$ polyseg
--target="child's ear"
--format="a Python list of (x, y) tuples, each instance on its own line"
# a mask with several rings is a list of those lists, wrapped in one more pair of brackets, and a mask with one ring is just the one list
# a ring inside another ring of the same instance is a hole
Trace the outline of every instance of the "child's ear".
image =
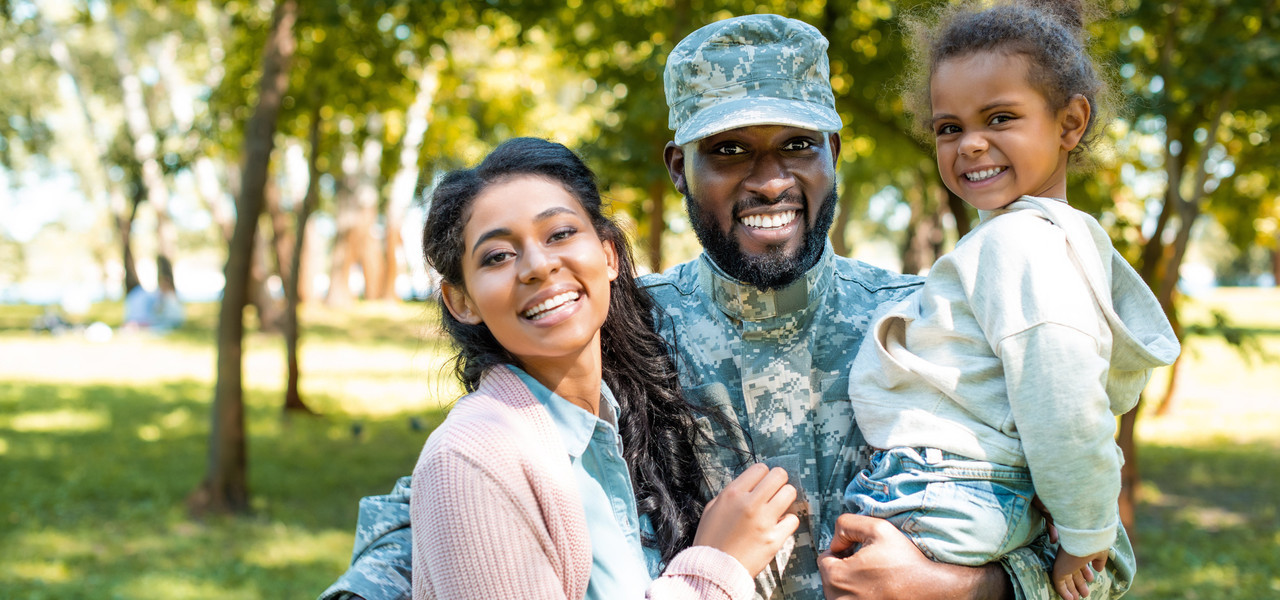
[(475, 325), (483, 322), (480, 316), (475, 310), (470, 298), (463, 289), (446, 282), (441, 282), (441, 294), (445, 305), (453, 317), (464, 324)]
[(1068, 103), (1060, 113), (1061, 137), (1063, 149), (1069, 152), (1079, 144), (1085, 133), (1091, 113), (1091, 106), (1088, 100), (1082, 95), (1076, 94), (1069, 99)]

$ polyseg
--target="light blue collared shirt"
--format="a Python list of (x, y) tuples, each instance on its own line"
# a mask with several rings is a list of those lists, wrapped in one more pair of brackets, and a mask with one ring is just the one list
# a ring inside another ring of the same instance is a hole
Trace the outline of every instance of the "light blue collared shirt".
[(569, 458), (582, 502), (592, 549), (592, 568), (586, 596), (590, 600), (604, 600), (620, 598), (642, 598), (650, 580), (649, 567), (656, 562), (656, 552), (641, 547), (641, 528), (651, 529), (647, 519), (642, 523), (638, 517), (635, 497), (628, 469), (622, 455), (622, 442), (617, 426), (619, 408), (611, 390), (601, 381), (602, 419), (556, 394), (519, 368), (511, 365), (511, 371), (518, 376), (534, 396), (548, 411), (560, 435)]

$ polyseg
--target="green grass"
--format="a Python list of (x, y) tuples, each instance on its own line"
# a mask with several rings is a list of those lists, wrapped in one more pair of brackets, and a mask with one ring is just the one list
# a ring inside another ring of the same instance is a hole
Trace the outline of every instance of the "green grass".
[[(213, 377), (215, 305), (189, 306), (191, 322), (172, 336), (121, 335), (98, 345), (77, 336), (34, 335), (27, 328), (38, 307), (0, 307), (0, 598), (314, 598), (342, 572), (349, 558), (359, 497), (387, 492), (396, 478), (409, 473), (426, 434), (411, 427), (411, 418), (433, 426), (459, 392), (443, 362), (447, 349), (433, 333), (433, 312), (422, 305), (364, 304), (342, 313), (311, 306), (304, 312), (303, 395), (323, 417), (280, 419), (283, 353), (279, 337), (255, 333), (246, 337), (245, 374), (252, 516), (192, 521), (183, 502), (204, 474)], [(1140, 463), (1144, 477), (1136, 538), (1140, 570), (1131, 598), (1280, 598), (1280, 396), (1280, 364), (1245, 360), (1218, 336), (1198, 330), (1187, 342), (1187, 361), (1176, 383), (1179, 392), (1170, 417), (1139, 419)], [(1275, 290), (1222, 290), (1187, 307), (1188, 325), (1212, 326), (1212, 310), (1226, 311), (1235, 326), (1256, 333), (1261, 349), (1280, 357), (1280, 293)], [(86, 319), (119, 322), (119, 304), (97, 305)], [(1152, 389), (1162, 389), (1168, 374), (1156, 373)]]

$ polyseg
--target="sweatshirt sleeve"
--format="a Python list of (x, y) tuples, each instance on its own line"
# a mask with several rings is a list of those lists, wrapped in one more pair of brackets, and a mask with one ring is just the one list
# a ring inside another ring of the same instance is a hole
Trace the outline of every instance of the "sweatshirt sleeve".
[(1116, 538), (1121, 459), (1114, 441), (1115, 420), (1105, 388), (1108, 361), (1099, 354), (1097, 342), (1088, 334), (1064, 325), (1045, 323), (1003, 339), (998, 350), (1004, 365), (1010, 406), (1036, 490), (1057, 525), (1061, 547), (1071, 554), (1082, 556), (1107, 549)]
[(538, 534), (540, 515), (530, 513), (505, 485), (483, 466), (462, 453), (446, 450), (422, 456), (414, 472), (411, 509), (413, 542), (413, 595), (414, 599), (522, 598), (536, 600), (561, 600), (567, 597), (561, 578), (554, 567), (549, 540)]
[(646, 595), (651, 600), (733, 600), (751, 598), (755, 590), (754, 580), (738, 560), (724, 552), (708, 546), (693, 546), (678, 553), (659, 578), (652, 582)]

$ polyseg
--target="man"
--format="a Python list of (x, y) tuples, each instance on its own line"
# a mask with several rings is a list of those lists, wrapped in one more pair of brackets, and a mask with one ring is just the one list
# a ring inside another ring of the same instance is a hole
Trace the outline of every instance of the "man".
[[(687, 398), (707, 410), (720, 412), (739, 427), (708, 430), (718, 442), (701, 456), (712, 475), (712, 490), (719, 490), (752, 459), (787, 468), (803, 498), (795, 505), (802, 523), (792, 541), (757, 579), (757, 595), (767, 598), (868, 597), (935, 598), (1049, 598), (1053, 592), (1045, 572), (1054, 555), (1043, 543), (1011, 554), (999, 565), (971, 568), (930, 562), (888, 522), (842, 514), (841, 495), (853, 475), (866, 464), (869, 451), (855, 425), (847, 394), (847, 369), (877, 306), (900, 299), (918, 287), (920, 279), (895, 274), (835, 255), (825, 238), (833, 219), (840, 122), (830, 84), (825, 40), (812, 26), (774, 15), (755, 15), (715, 23), (690, 34), (670, 54), (664, 78), (674, 141), (666, 146), (664, 159), (675, 187), (685, 196), (689, 216), (705, 252), (699, 258), (643, 281), (660, 308), (659, 330), (676, 348), (678, 367)], [(352, 569), (321, 598), (342, 598), (347, 591), (373, 600), (407, 597), (409, 564), (408, 478), (389, 496), (363, 499)], [(1122, 535), (1113, 554), (1115, 571), (1099, 574), (1093, 598), (1104, 598), (1127, 589), (1134, 560)]]

